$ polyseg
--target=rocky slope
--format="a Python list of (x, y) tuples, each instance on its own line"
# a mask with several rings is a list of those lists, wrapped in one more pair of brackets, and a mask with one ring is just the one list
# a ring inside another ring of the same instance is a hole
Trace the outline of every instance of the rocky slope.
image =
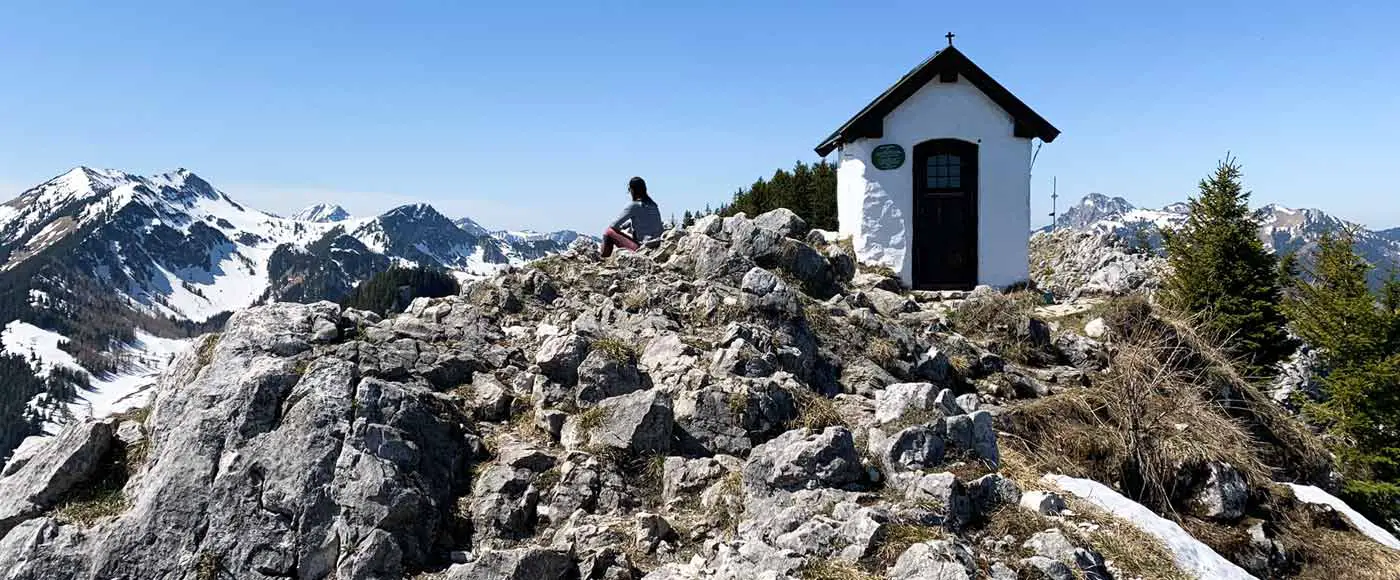
[[(265, 305), (235, 313), (222, 333), (205, 336), (162, 377), (146, 412), (77, 425), (7, 464), (0, 483), (0, 572), (7, 578), (447, 578), (578, 579), (822, 578), (1242, 578), (1400, 571), (1400, 555), (1356, 530), (1367, 528), (1345, 511), (1300, 499), (1272, 481), (1294, 481), (1312, 498), (1327, 498), (1327, 459), (1309, 451), (1316, 443), (1253, 401), (1250, 387), (1213, 368), (1221, 388), (1200, 389), (1188, 380), (1147, 389), (1131, 381), (1153, 350), (1137, 346), (1144, 327), (1191, 349), (1190, 336), (1132, 304), (1088, 313), (1036, 314), (1033, 301), (984, 289), (971, 293), (899, 293), (892, 279), (857, 270), (850, 255), (782, 210), (754, 218), (709, 218), (667, 236), (659, 250), (599, 263), (587, 247), (468, 285), (458, 297), (416, 300), (407, 313), (387, 320), (327, 303)], [(1116, 423), (1132, 416), (1165, 417), (1165, 423), (1122, 427), (1148, 444), (1117, 448)], [(1105, 410), (1098, 419), (1075, 423), (1080, 403)], [(1170, 472), (1171, 489), (1146, 486)], [(1202, 349), (1191, 364), (1214, 364)]]
[(162, 369), (170, 341), (219, 328), (230, 312), (271, 300), (308, 301), (341, 299), (358, 283), (400, 262), (453, 269), (466, 277), (479, 277), (565, 249), (568, 243), (552, 238), (524, 240), (466, 232), (428, 205), (403, 206), (376, 217), (353, 219), (339, 206), (317, 205), (288, 220), (244, 206), (188, 170), (150, 176), (79, 167), (33, 188), (0, 206), (0, 363), (11, 379), (0, 386), (0, 460), (25, 436), (91, 413), (123, 408), (97, 402), (117, 402), (152, 383), (152, 370)]

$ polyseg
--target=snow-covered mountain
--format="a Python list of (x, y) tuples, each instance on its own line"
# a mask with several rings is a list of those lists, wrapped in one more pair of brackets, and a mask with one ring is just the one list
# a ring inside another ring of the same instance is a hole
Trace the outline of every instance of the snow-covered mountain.
[(320, 223), (337, 222), (347, 220), (351, 218), (351, 214), (339, 205), (319, 203), (307, 207), (293, 214), (290, 219), (301, 221)]
[[(1267, 247), (1278, 253), (1296, 252), (1306, 260), (1323, 234), (1349, 228), (1355, 231), (1356, 247), (1359, 253), (1376, 266), (1371, 273), (1372, 283), (1378, 284), (1388, 278), (1390, 269), (1400, 263), (1400, 227), (1376, 232), (1339, 218), (1317, 209), (1295, 209), (1276, 204), (1267, 204), (1254, 211), (1261, 224), (1259, 235)], [(1059, 215), (1056, 221), (1057, 228), (1107, 235), (1121, 239), (1129, 246), (1146, 242), (1154, 249), (1160, 249), (1161, 230), (1178, 227), (1184, 223), (1189, 208), (1185, 202), (1174, 203), (1159, 209), (1138, 208), (1123, 198), (1091, 193)]]
[(568, 242), (489, 235), (479, 225), (468, 232), (427, 204), (404, 205), (374, 217), (354, 218), (337, 205), (317, 204), (287, 219), (241, 205), (187, 169), (153, 176), (79, 167), (41, 184), (0, 206), (0, 372), (14, 379), (0, 387), (0, 460), (24, 437), (46, 425), (120, 410), (141, 403), (129, 397), (146, 386), (143, 380), (164, 365), (160, 360), (189, 336), (220, 328), (227, 314), (264, 301), (340, 300), (360, 282), (396, 264), (443, 267), (470, 279), (566, 249)]
[(478, 236), (485, 236), (490, 235), (491, 231), (482, 226), (470, 218), (466, 217), (463, 217), (453, 221), (458, 227), (471, 234)]

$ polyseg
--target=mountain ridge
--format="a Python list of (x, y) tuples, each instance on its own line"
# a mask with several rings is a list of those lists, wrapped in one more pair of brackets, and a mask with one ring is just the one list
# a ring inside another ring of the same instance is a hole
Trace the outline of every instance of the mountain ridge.
[[(462, 278), (479, 278), (567, 248), (568, 243), (471, 234), (426, 203), (401, 205), (377, 216), (355, 218), (334, 204), (316, 204), (288, 219), (242, 205), (188, 169), (144, 176), (117, 170), (78, 166), (29, 189), (0, 205), (0, 339), (8, 337), (0, 356), (11, 356), (11, 366), (31, 368), (30, 378), (3, 395), (21, 403), (0, 407), (0, 458), (8, 454), (22, 434), (69, 420), (82, 401), (122, 397), (103, 391), (117, 378), (149, 373), (124, 361), (150, 358), (142, 345), (160, 344), (139, 336), (175, 341), (220, 327), (229, 313), (265, 302), (339, 300), (360, 282), (395, 265), (418, 265), (453, 270)], [(64, 372), (37, 374), (40, 369), (56, 366)], [(44, 353), (60, 362), (35, 359), (36, 353)], [(141, 388), (122, 378), (123, 389)], [(49, 348), (31, 348), (38, 338)]]

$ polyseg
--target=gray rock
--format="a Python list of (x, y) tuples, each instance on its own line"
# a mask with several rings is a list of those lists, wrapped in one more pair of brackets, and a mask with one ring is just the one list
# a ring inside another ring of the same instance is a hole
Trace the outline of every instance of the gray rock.
[(339, 329), (335, 323), (325, 319), (318, 319), (313, 323), (313, 327), (311, 341), (323, 343), (332, 342), (338, 339), (340, 334)]
[(771, 376), (778, 370), (774, 360), (745, 340), (740, 339), (734, 341), (725, 348), (714, 353), (710, 368), (711, 374), (722, 377), (730, 375), (744, 377), (758, 378)]
[(513, 399), (508, 388), (493, 377), (483, 374), (478, 376), (471, 386), (471, 390), (467, 402), (468, 407), (478, 419), (488, 421), (502, 421), (509, 418)]
[(1278, 364), (1278, 371), (1269, 388), (1270, 396), (1281, 405), (1292, 411), (1298, 411), (1302, 402), (1323, 400), (1322, 386), (1319, 379), (1324, 369), (1318, 352), (1304, 343), (1285, 361)]
[(972, 517), (972, 504), (966, 488), (952, 473), (936, 473), (925, 475), (916, 480), (906, 489), (905, 496), (908, 500), (918, 502), (930, 502), (941, 507), (944, 525), (955, 529), (970, 521)]
[(897, 317), (901, 314), (919, 310), (919, 306), (912, 298), (878, 288), (872, 288), (864, 292), (877, 311), (881, 314), (888, 317)]
[(880, 391), (890, 385), (899, 382), (896, 378), (878, 364), (866, 358), (859, 358), (848, 363), (842, 370), (842, 374), (839, 381), (847, 393), (863, 395), (872, 398), (876, 397)]
[(794, 530), (777, 536), (774, 541), (775, 546), (792, 551), (805, 556), (828, 557), (835, 549), (840, 536), (838, 529), (840, 522), (824, 516), (816, 516), (800, 525)]
[(780, 432), (798, 413), (796, 402), (790, 393), (771, 381), (743, 381), (723, 384), (678, 394), (675, 402), (676, 438), (681, 448), (687, 452), (707, 455), (717, 453), (733, 455), (746, 455), (754, 444)]
[(984, 462), (993, 467), (999, 466), (999, 451), (994, 423), (994, 419), (989, 411), (982, 410), (969, 413), (968, 415), (972, 420), (972, 449)]
[(956, 407), (962, 410), (962, 412), (969, 413), (977, 411), (980, 405), (978, 393), (966, 393), (968, 394), (959, 395), (953, 400)]
[(848, 545), (842, 552), (843, 559), (857, 561), (874, 555), (888, 534), (892, 518), (888, 512), (881, 508), (863, 507), (849, 517), (838, 530), (841, 537)]
[(1193, 493), (1188, 503), (1194, 515), (1220, 521), (1233, 521), (1241, 518), (1248, 503), (1249, 491), (1244, 479), (1234, 467), (1226, 463), (1210, 462), (1205, 465), (1204, 480), (1199, 484), (1199, 488)]
[(473, 580), (486, 578), (504, 580), (561, 580), (571, 577), (576, 571), (574, 562), (566, 551), (530, 547), (524, 548), (501, 550), (490, 550), (479, 553), (474, 561), (466, 564), (458, 564), (451, 567), (446, 574), (447, 580)]
[(976, 577), (976, 562), (971, 553), (965, 546), (946, 540), (935, 540), (915, 544), (909, 547), (897, 560), (895, 564), (888, 572), (888, 578), (895, 580), (971, 580)]
[(40, 553), (0, 552), (0, 573), (12, 577), (47, 578), (97, 578), (184, 578), (201, 559), (224, 567), (239, 578), (266, 576), (363, 579), (397, 577), (440, 557), (446, 527), (442, 520), (468, 485), (469, 464), (483, 448), (464, 412), (420, 378), (397, 382), (359, 374), (358, 363), (338, 357), (339, 353), (377, 360), (379, 344), (363, 343), (316, 353), (300, 374), (288, 371), (298, 365), (287, 357), (310, 343), (315, 319), (340, 319), (336, 305), (278, 303), (235, 312), (218, 337), (179, 357), (157, 383), (147, 424), (152, 456), (125, 488), (129, 506), (120, 517), (103, 523), (100, 533), (50, 535)]
[(536, 522), (536, 511), (540, 498), (539, 490), (533, 486), (534, 472), (527, 468), (498, 463), (485, 469), (473, 484), (473, 493), (470, 505), (474, 534), (478, 542), (498, 538), (510, 540), (526, 539), (533, 535)]
[(35, 517), (53, 507), (66, 493), (93, 477), (102, 466), (101, 460), (111, 446), (114, 430), (109, 422), (86, 422), (68, 427), (54, 439), (43, 443), (43, 447), (32, 454), (22, 467), (0, 480), (0, 536), (18, 524)]
[(955, 401), (955, 396), (951, 390), (946, 388), (940, 390), (934, 401), (935, 406), (945, 415), (959, 415), (967, 412), (961, 409)]
[(1017, 572), (1001, 562), (995, 562), (991, 565), (990, 574), (991, 580), (1018, 580), (1018, 576)]
[(1070, 563), (1075, 562), (1075, 552), (1078, 548), (1058, 529), (1051, 529), (1034, 534), (1021, 545), (1036, 555), (1048, 558), (1059, 562)]
[(747, 272), (744, 276), (741, 283), (741, 289), (746, 292), (760, 296), (764, 296), (772, 292), (782, 285), (781, 280), (771, 272), (762, 268), (755, 267)]
[(137, 421), (131, 420), (123, 420), (118, 425), (115, 434), (115, 436), (121, 443), (129, 448), (140, 444), (146, 440), (146, 430), (143, 424)]
[(1036, 575), (1029, 577), (1047, 580), (1075, 580), (1075, 576), (1069, 567), (1058, 561), (1042, 556), (1034, 556), (1020, 560), (1022, 570), (1032, 570)]
[(1071, 365), (1086, 371), (1098, 371), (1107, 368), (1109, 360), (1108, 353), (1101, 343), (1093, 339), (1065, 332), (1054, 339), (1053, 343)]
[(724, 218), (716, 214), (712, 214), (696, 219), (694, 223), (689, 228), (691, 232), (711, 236), (718, 235), (721, 231), (723, 226)]
[(927, 351), (921, 354), (916, 361), (914, 372), (917, 376), (926, 380), (941, 384), (945, 384), (950, 379), (952, 371), (951, 363), (946, 353), (935, 347), (930, 347)]
[[(939, 419), (934, 422), (907, 428), (881, 440), (877, 448), (873, 449), (885, 473), (895, 473), (905, 471), (914, 471), (935, 467), (943, 463), (945, 449), (943, 420)], [(876, 438), (872, 435), (872, 444)]]
[[(1023, 544), (1023, 548), (1029, 550), (1037, 557), (1053, 561), (1064, 566), (1066, 570), (1070, 570), (1073, 579), (1072, 571), (1077, 570), (1090, 580), (1108, 580), (1112, 577), (1105, 564), (1103, 557), (1096, 552), (1075, 546), (1063, 533), (1060, 529), (1050, 529), (1033, 535)], [(1044, 572), (1050, 568), (1039, 568)]]
[(578, 376), (578, 368), (588, 354), (589, 348), (588, 340), (576, 334), (564, 334), (545, 338), (535, 356), (534, 361), (546, 376), (567, 386), (571, 386), (576, 383)]
[(742, 468), (737, 459), (725, 455), (718, 458), (700, 458), (690, 459), (672, 456), (665, 459), (663, 466), (663, 499), (667, 502), (679, 499), (684, 500), (696, 497), (707, 488), (731, 472)]
[(789, 431), (753, 449), (743, 469), (744, 487), (757, 492), (768, 490), (786, 490), (791, 491), (821, 487), (840, 487), (861, 482), (865, 479), (865, 471), (855, 448), (851, 433), (843, 427), (829, 427), (819, 433), (805, 428)]
[(619, 360), (615, 354), (594, 350), (587, 355), (577, 369), (578, 374), (575, 401), (580, 408), (586, 408), (606, 399), (631, 393), (642, 389), (646, 386), (634, 360), (628, 359)]
[(1018, 504), (1023, 508), (1038, 514), (1050, 516), (1058, 515), (1067, 507), (1063, 498), (1055, 492), (1037, 490), (1023, 493)]
[(926, 414), (929, 421), (937, 417), (934, 412), (937, 408), (935, 402), (939, 389), (930, 383), (900, 383), (889, 386), (878, 395), (875, 418), (876, 424), (886, 424), (901, 420), (913, 413)]
[(634, 544), (648, 554), (654, 552), (661, 542), (673, 537), (675, 533), (669, 522), (661, 516), (653, 513), (642, 512), (634, 515)]
[(1022, 495), (1022, 490), (1015, 482), (996, 473), (991, 473), (970, 481), (967, 486), (971, 500), (973, 512), (981, 514), (987, 514), (1002, 506), (1015, 506), (1020, 502)]
[(569, 417), (565, 424), (560, 440), (568, 449), (587, 449), (608, 448), (628, 451), (639, 454), (664, 453), (669, 450), (672, 436), (673, 414), (670, 397), (661, 392), (651, 390), (637, 392), (603, 400), (591, 409)]
[(566, 412), (550, 409), (537, 408), (535, 411), (535, 422), (536, 426), (548, 434), (554, 440), (559, 440), (561, 436), (563, 428), (568, 416)]
[(808, 233), (809, 227), (803, 219), (787, 208), (778, 208), (761, 214), (752, 219), (755, 226), (775, 231), (786, 237), (802, 239)]
[(1108, 329), (1103, 317), (1096, 317), (1085, 324), (1084, 329), (1085, 336), (1094, 339), (1102, 339), (1107, 335)]

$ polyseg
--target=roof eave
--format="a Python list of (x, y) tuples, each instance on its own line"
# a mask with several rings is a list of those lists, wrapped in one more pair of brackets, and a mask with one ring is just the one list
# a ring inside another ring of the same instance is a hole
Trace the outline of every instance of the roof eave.
[[(915, 92), (944, 72), (954, 72), (964, 77), (1005, 111), (1012, 116), (1015, 122), (1014, 133), (1017, 137), (1038, 138), (1047, 143), (1052, 142), (1061, 132), (997, 82), (954, 47), (948, 47), (923, 62), (875, 99), (813, 149), (823, 158), (843, 143), (859, 138), (882, 136), (884, 117), (899, 106)], [(905, 88), (910, 82), (918, 84), (911, 89)]]

